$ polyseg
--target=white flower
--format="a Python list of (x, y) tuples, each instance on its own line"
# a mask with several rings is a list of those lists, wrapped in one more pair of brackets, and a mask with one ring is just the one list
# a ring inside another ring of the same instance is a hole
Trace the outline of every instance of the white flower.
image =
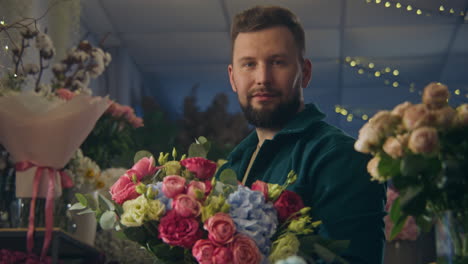
[(41, 56), (45, 58), (46, 59), (50, 59), (55, 53), (55, 49), (52, 41), (48, 35), (44, 33), (39, 33), (36, 38), (36, 47), (39, 49)]
[(53, 72), (57, 74), (58, 73), (62, 73), (66, 71), (67, 67), (68, 66), (62, 63), (57, 63), (55, 64), (54, 64), (52, 68)]
[(89, 57), (89, 56), (86, 52), (79, 50), (75, 50), (71, 55), (72, 58), (77, 61), (81, 63), (85, 62)]
[(126, 169), (122, 168), (110, 168), (103, 171), (100, 176), (100, 180), (102, 180), (105, 186), (103, 189), (106, 190), (108, 190), (120, 177), (126, 173)]
[(112, 57), (110, 53), (106, 52), (104, 56), (104, 62), (106, 67), (108, 66), (112, 59)]
[(104, 72), (105, 68), (104, 58), (105, 56), (104, 52), (100, 49), (96, 48), (91, 52), (92, 62), (92, 66), (89, 72), (90, 72), (91, 77), (95, 78), (102, 74)]

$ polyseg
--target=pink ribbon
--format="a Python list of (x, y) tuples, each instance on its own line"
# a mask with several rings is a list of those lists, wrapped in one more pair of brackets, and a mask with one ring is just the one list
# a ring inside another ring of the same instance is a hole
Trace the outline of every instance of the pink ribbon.
[[(46, 198), (45, 215), (46, 228), (43, 246), (41, 253), (41, 260), (46, 257), (52, 239), (53, 223), (54, 195), (55, 197), (55, 174), (57, 171), (55, 168), (40, 166), (38, 166), (30, 162), (25, 161), (16, 163), (16, 171), (24, 171), (33, 167), (37, 167), (33, 183), (32, 199), (31, 202), (28, 222), (27, 241), (27, 247), (28, 253), (32, 253), (34, 245), (34, 229), (35, 209), (38, 192), (39, 187), (44, 170), (47, 172), (48, 178), (48, 186)], [(65, 189), (74, 185), (70, 177), (64, 171), (58, 171), (61, 176), (61, 181)]]

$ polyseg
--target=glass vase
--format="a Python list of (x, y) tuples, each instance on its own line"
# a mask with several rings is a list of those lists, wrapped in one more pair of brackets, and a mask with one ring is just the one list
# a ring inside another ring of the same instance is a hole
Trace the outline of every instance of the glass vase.
[(446, 212), (439, 217), (436, 226), (436, 230), (437, 264), (468, 264), (468, 216), (458, 213), (450, 212)]

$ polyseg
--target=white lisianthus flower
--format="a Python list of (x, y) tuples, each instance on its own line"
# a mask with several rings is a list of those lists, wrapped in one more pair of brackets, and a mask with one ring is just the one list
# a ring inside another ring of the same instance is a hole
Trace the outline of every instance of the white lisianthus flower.
[(165, 205), (159, 200), (148, 200), (148, 209), (146, 213), (146, 219), (149, 220), (154, 220), (159, 221), (162, 216), (164, 215), (165, 211)]
[(137, 198), (132, 200), (128, 200), (124, 202), (123, 207), (124, 212), (121, 217), (121, 223), (126, 226), (133, 227), (141, 226), (146, 215), (148, 208), (148, 201), (144, 195), (141, 195)]
[(46, 59), (50, 59), (55, 53), (55, 49), (52, 41), (48, 35), (44, 33), (39, 33), (36, 38), (36, 45), (37, 49), (39, 49), (41, 56)]

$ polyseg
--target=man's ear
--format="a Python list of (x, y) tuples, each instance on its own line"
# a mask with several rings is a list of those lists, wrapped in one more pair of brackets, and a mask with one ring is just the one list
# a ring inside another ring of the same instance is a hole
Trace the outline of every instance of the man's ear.
[(234, 81), (233, 74), (233, 65), (231, 64), (228, 65), (228, 70), (229, 78), (232, 90), (236, 93), (237, 93), (237, 89)]
[(312, 64), (310, 60), (308, 59), (304, 59), (304, 61), (302, 65), (302, 82), (301, 84), (302, 88), (306, 88), (308, 85), (311, 79), (312, 68)]

